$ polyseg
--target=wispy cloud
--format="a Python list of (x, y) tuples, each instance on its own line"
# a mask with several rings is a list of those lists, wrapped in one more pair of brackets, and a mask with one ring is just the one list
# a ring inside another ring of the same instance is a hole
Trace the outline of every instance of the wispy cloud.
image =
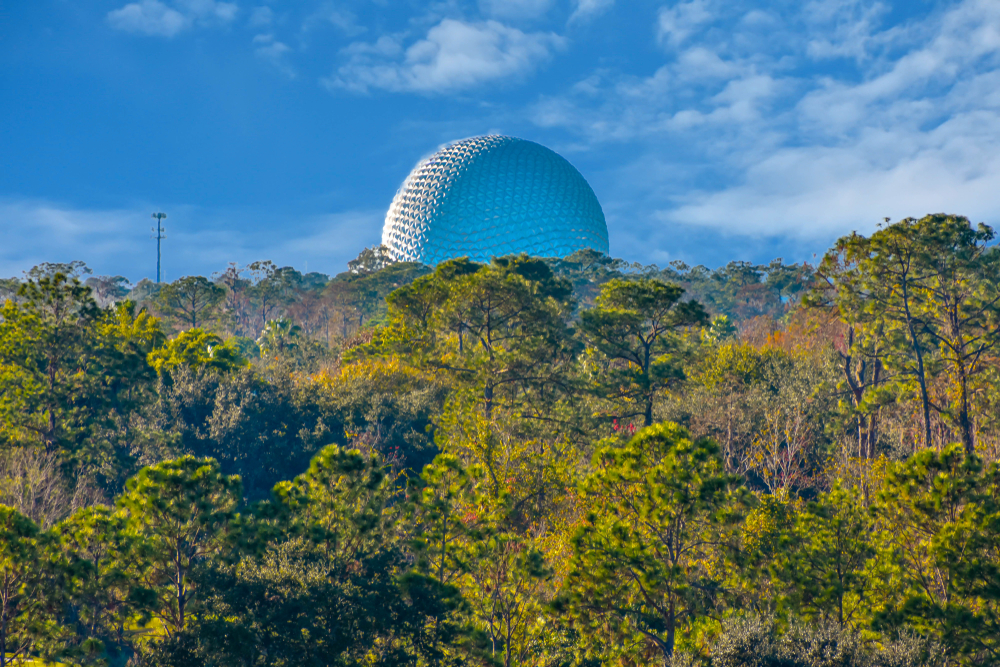
[(575, 0), (575, 7), (570, 17), (570, 23), (586, 20), (611, 9), (614, 5), (614, 0)]
[(354, 37), (367, 32), (368, 28), (360, 23), (355, 13), (346, 7), (326, 2), (307, 16), (302, 25), (303, 30), (306, 31), (323, 26), (335, 28), (338, 32), (349, 37)]
[(554, 33), (525, 32), (493, 20), (482, 22), (466, 22), (453, 19), (444, 19), (430, 29), (424, 38), (405, 47), (403, 38), (396, 36), (383, 36), (376, 42), (357, 42), (343, 51), (348, 61), (322, 82), (329, 87), (364, 92), (374, 89), (428, 93), (445, 93), (477, 87), (487, 82), (525, 76), (550, 57), (551, 52), (564, 46), (565, 40)]
[[(689, 0), (659, 11), (658, 36), (670, 55), (654, 74), (642, 77), (609, 70), (598, 71), (563, 94), (541, 98), (533, 113), (537, 126), (567, 129), (593, 151), (610, 154), (625, 142), (634, 146), (632, 162), (618, 163), (612, 197), (638, 204), (651, 227), (692, 225), (749, 234), (819, 238), (873, 226), (880, 219), (948, 210), (986, 220), (1000, 216), (1000, 17), (1000, 4), (986, 0), (963, 0), (918, 22), (882, 29), (885, 8), (877, 2), (825, 0), (807, 3), (798, 14), (781, 17), (758, 10), (720, 14), (705, 0)], [(822, 63), (836, 58), (847, 65), (833, 69)]]
[(279, 71), (291, 78), (295, 78), (296, 74), (295, 70), (288, 62), (285, 57), (292, 49), (286, 44), (276, 40), (272, 34), (257, 34), (252, 41), (257, 56), (267, 61)]
[(181, 13), (167, 6), (158, 0), (142, 0), (137, 3), (130, 3), (119, 9), (108, 13), (108, 20), (111, 26), (117, 29), (129, 32), (168, 37), (172, 37), (189, 27), (189, 20)]
[(675, 46), (679, 45), (691, 36), (702, 26), (711, 22), (714, 18), (706, 0), (691, 0), (671, 6), (661, 8), (658, 17), (657, 33), (660, 41)]
[(254, 8), (251, 12), (249, 17), (248, 24), (252, 27), (260, 27), (270, 25), (274, 19), (274, 12), (269, 6), (260, 6)]
[(233, 21), (238, 13), (238, 6), (234, 3), (211, 0), (176, 0), (171, 6), (159, 0), (142, 0), (127, 4), (119, 9), (110, 11), (106, 18), (113, 28), (133, 33), (170, 38), (194, 26), (205, 26), (225, 24)]

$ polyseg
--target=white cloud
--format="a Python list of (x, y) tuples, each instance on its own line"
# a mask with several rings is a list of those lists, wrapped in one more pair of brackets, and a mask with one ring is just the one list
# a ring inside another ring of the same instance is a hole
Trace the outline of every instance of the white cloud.
[(476, 87), (486, 82), (521, 76), (529, 73), (566, 42), (563, 38), (553, 33), (531, 32), (527, 33), (492, 20), (479, 23), (469, 23), (451, 19), (444, 19), (428, 31), (426, 37), (404, 48), (399, 38), (384, 36), (374, 43), (356, 43), (343, 50), (349, 61), (337, 69), (334, 75), (322, 81), (330, 88), (343, 88), (357, 92), (366, 92), (370, 89), (432, 93), (443, 93)]
[(258, 27), (270, 25), (272, 23), (274, 16), (274, 12), (270, 7), (264, 6), (260, 6), (252, 9), (248, 22), (251, 27)]
[(290, 52), (291, 48), (286, 44), (276, 40), (272, 34), (258, 34), (253, 39), (255, 54), (259, 57), (271, 63), (274, 67), (287, 76), (293, 79), (296, 75), (295, 70), (289, 65), (284, 57), (286, 53)]
[(255, 35), (252, 42), (257, 45), (254, 50), (260, 55), (266, 56), (270, 58), (276, 58), (292, 50), (287, 44), (275, 41), (274, 35)]
[(868, 231), (884, 217), (899, 218), (935, 212), (957, 213), (995, 221), (1000, 212), (997, 184), (1000, 178), (1000, 113), (957, 118), (923, 137), (909, 131), (891, 132), (868, 131), (854, 143), (836, 147), (816, 146), (780, 149), (748, 168), (741, 184), (720, 191), (695, 193), (682, 198), (679, 206), (659, 213), (663, 220), (762, 234), (781, 234), (812, 239), (853, 230)]
[(830, 58), (845, 57), (861, 61), (870, 57), (872, 48), (881, 46), (891, 35), (879, 30), (879, 21), (892, 9), (881, 2), (868, 0), (812, 0), (803, 7), (804, 19), (814, 28), (814, 34), (808, 42), (807, 53), (814, 58)]
[(671, 7), (662, 7), (658, 15), (658, 37), (661, 42), (676, 46), (685, 41), (704, 25), (711, 22), (714, 18), (706, 0), (690, 0), (686, 2), (680, 2)]
[(615, 0), (575, 0), (575, 8), (570, 17), (570, 23), (585, 20), (602, 13), (613, 7)]
[(334, 9), (327, 13), (326, 19), (332, 25), (337, 28), (344, 34), (349, 36), (353, 36), (361, 34), (367, 31), (367, 28), (358, 24), (356, 17), (350, 12), (346, 10), (338, 10)]
[(141, 0), (126, 5), (119, 9), (110, 11), (107, 16), (108, 22), (113, 28), (129, 32), (169, 38), (196, 25), (207, 26), (227, 24), (234, 20), (238, 12), (238, 6), (234, 3), (211, 0), (177, 0), (172, 7), (157, 0)]
[[(692, 0), (660, 11), (661, 40), (672, 46), (665, 64), (648, 76), (631, 76), (603, 70), (587, 78), (562, 95), (543, 98), (533, 111), (536, 125), (569, 129), (596, 151), (609, 152), (605, 144), (628, 142), (635, 146), (627, 162), (609, 168), (609, 209), (628, 201), (635, 217), (649, 221), (649, 234), (664, 226), (690, 225), (736, 233), (818, 239), (869, 228), (882, 219), (946, 211), (995, 222), (1000, 215), (1000, 5), (992, 0), (965, 0), (899, 26), (881, 28), (885, 10), (879, 3), (848, 0), (815, 0), (793, 15), (732, 12), (733, 17), (714, 15), (702, 0)], [(824, 61), (830, 58), (842, 59), (836, 68)]]
[(677, 58), (675, 69), (677, 76), (683, 80), (730, 79), (739, 74), (744, 68), (732, 61), (725, 61), (714, 50), (701, 46), (695, 46), (680, 53)]
[(332, 4), (328, 2), (324, 2), (304, 19), (301, 25), (303, 33), (322, 28), (334, 27), (339, 33), (348, 37), (355, 37), (367, 32), (368, 28), (360, 23), (355, 13), (345, 7)]
[(140, 2), (128, 4), (121, 8), (108, 13), (107, 18), (112, 27), (123, 31), (157, 36), (172, 37), (190, 26), (190, 21), (186, 16), (156, 0), (140, 0)]

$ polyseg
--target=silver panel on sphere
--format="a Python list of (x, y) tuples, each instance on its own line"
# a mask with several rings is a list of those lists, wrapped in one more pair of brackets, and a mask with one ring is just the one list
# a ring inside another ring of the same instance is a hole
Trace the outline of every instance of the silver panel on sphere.
[(544, 257), (563, 257), (586, 247), (608, 255), (609, 249), (607, 226), (601, 206), (586, 180), (565, 158), (537, 143), (511, 137), (491, 135), (463, 140), (446, 146), (416, 166), (396, 195), (386, 215), (381, 241), (397, 261), (415, 261), (430, 265), (461, 256), (485, 263), (492, 257), (522, 253)]

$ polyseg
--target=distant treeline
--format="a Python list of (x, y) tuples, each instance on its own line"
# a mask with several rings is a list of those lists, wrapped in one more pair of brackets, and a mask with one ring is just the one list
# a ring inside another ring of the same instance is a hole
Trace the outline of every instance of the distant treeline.
[(79, 665), (662, 665), (823, 667), (999, 664), (1000, 642), (1000, 260), (991, 229), (958, 216), (932, 215), (841, 238), (818, 265), (640, 266), (584, 250), (562, 259), (505, 256), (482, 264), (458, 258), (435, 267), (391, 262), (382, 248), (367, 249), (335, 278), (263, 262), (163, 284), (91, 275), (82, 263), (41, 265), (0, 285), (0, 665), (37, 658)]
[[(133, 285), (124, 276), (95, 276), (83, 262), (41, 264), (25, 274), (26, 281), (58, 273), (81, 280), (101, 308), (125, 300), (156, 314), (168, 333), (197, 327), (240, 338), (258, 339), (269, 322), (283, 318), (293, 321), (302, 334), (327, 348), (335, 348), (362, 330), (367, 322), (385, 317), (385, 297), (397, 288), (433, 271), (421, 264), (393, 262), (381, 246), (364, 250), (349, 266), (347, 271), (333, 277), (317, 272), (303, 274), (291, 267), (279, 267), (270, 261), (257, 261), (242, 267), (234, 264), (209, 277), (186, 276), (171, 283), (157, 284), (146, 278)], [(542, 259), (559, 276), (569, 280), (580, 306), (591, 306), (602, 284), (613, 278), (647, 277), (683, 286), (688, 297), (696, 299), (713, 315), (725, 315), (734, 323), (762, 316), (776, 320), (794, 306), (811, 284), (814, 269), (807, 264), (786, 265), (778, 258), (766, 266), (736, 261), (714, 270), (677, 261), (664, 268), (630, 263), (585, 249), (562, 259)], [(21, 278), (0, 279), (0, 298), (16, 300)]]

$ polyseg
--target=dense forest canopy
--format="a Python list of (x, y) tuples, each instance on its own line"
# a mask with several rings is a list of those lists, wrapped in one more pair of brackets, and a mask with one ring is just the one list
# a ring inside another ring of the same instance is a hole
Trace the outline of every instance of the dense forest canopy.
[(640, 266), (584, 250), (561, 260), (511, 255), (484, 265), (457, 258), (435, 267), (392, 262), (381, 248), (367, 249), (338, 276), (304, 273), (265, 260), (161, 284), (92, 274), (83, 262), (41, 265), (0, 286), (0, 667), (46, 660), (69, 665), (532, 665), (850, 666), (987, 665), (1000, 663), (1000, 261), (992, 228), (958, 216), (932, 215), (841, 238), (817, 265), (733, 262), (723, 267)]

